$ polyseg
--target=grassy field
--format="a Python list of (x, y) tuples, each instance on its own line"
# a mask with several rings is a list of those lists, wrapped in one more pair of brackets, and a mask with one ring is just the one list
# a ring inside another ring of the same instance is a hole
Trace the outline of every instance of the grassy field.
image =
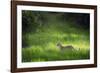
[[(89, 33), (89, 29), (86, 30), (81, 27), (77, 27), (77, 24), (73, 23), (75, 22), (67, 21), (68, 22), (62, 21), (60, 20), (58, 15), (51, 14), (51, 15), (49, 14), (47, 18), (49, 19), (47, 23), (43, 26), (38, 29), (37, 30), (36, 32), (32, 32), (28, 33), (22, 35), (23, 42), (24, 46), (25, 44), (29, 46), (27, 46), (23, 47), (22, 50), (22, 62), (30, 62), (51, 61), (70, 60), (76, 60), (89, 59), (90, 57), (90, 52), (89, 48), (90, 46)], [(58, 42), (63, 43), (61, 44), (65, 46), (70, 45), (72, 45), (74, 48), (74, 50), (63, 50), (63, 51), (58, 48), (57, 45)]]

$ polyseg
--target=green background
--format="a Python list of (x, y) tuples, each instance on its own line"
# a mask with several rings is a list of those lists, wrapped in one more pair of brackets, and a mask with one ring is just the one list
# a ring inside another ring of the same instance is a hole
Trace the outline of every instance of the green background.
[[(89, 23), (90, 18), (89, 14), (83, 13), (76, 13), (52, 12), (37, 11), (33, 11), (23, 10), (22, 13), (22, 62), (29, 62), (52, 61), (69, 60), (76, 60), (89, 59), (90, 57), (90, 33), (89, 29), (90, 31), (89, 25), (90, 27), (90, 21)], [(66, 46), (70, 45), (74, 47), (74, 50), (62, 50), (57, 47), (57, 43), (59, 43), (60, 41), (61, 45)]]

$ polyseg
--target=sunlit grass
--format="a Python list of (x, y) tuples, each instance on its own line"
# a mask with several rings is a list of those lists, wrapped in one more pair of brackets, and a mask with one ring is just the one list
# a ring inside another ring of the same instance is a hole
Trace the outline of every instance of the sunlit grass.
[(78, 50), (73, 51), (69, 51), (65, 50), (66, 51), (61, 51), (58, 49), (54, 50), (54, 48), (52, 49), (48, 49), (40, 48), (35, 46), (35, 47), (28, 48), (24, 48), (22, 51), (22, 55), (23, 57), (22, 61), (25, 62), (30, 62), (45, 61), (50, 61), (65, 60), (76, 60), (85, 59), (89, 59), (89, 50), (82, 50), (84, 49), (80, 50), (76, 51)]
[[(81, 29), (74, 27), (70, 26), (73, 24), (71, 22), (65, 23), (60, 22), (56, 20), (52, 20), (55, 18), (51, 19), (52, 21), (48, 23), (50, 25), (44, 26), (38, 31), (34, 33), (30, 32), (32, 33), (23, 34), (22, 37), (24, 45), (26, 45), (26, 46), (22, 48), (22, 62), (32, 62), (45, 61), (49, 61), (66, 60), (76, 60), (85, 59), (89, 59), (90, 55), (90, 51), (89, 53), (90, 48), (88, 47), (90, 47), (89, 36), (89, 31), (87, 31), (83, 29)], [(66, 45), (71, 45), (75, 48), (74, 49), (73, 51), (63, 50), (65, 51), (60, 50), (57, 46), (57, 42), (58, 44), (59, 42), (63, 44), (61, 45), (68, 46)]]
[[(24, 62), (28, 62), (41, 61), (48, 61), (63, 60), (74, 60), (78, 59), (76, 60), (81, 59), (89, 59), (89, 41), (86, 39), (80, 39), (82, 38), (78, 36), (80, 35), (74, 35), (74, 37), (71, 33), (70, 38), (69, 40), (69, 36), (67, 34), (63, 34), (63, 35), (57, 33), (56, 35), (54, 32), (54, 36), (52, 33), (52, 35), (47, 33), (43, 33), (45, 34), (44, 36), (41, 32), (41, 34), (29, 34), (27, 38), (29, 42), (27, 43), (31, 43), (29, 45), (29, 47), (25, 48), (22, 49), (22, 57), (23, 57), (22, 61)], [(75, 51), (62, 51), (58, 48), (57, 48), (56, 44), (59, 42), (63, 43), (61, 44), (65, 46), (68, 45), (72, 45), (74, 47)], [(86, 38), (88, 37), (83, 37)]]

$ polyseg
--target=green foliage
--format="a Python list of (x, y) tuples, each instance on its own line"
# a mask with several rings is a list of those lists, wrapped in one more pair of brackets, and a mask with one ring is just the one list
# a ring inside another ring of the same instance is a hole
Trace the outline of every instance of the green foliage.
[(24, 35), (27, 31), (28, 33), (31, 32), (36, 32), (38, 28), (39, 30), (41, 27), (42, 26), (43, 26), (45, 22), (47, 22), (46, 14), (48, 13), (36, 11), (32, 12), (33, 11), (24, 11), (23, 9), (22, 14), (22, 27), (23, 25), (22, 30)]
[[(74, 21), (67, 20), (69, 21), (63, 21), (62, 16), (65, 18), (63, 15), (65, 14), (63, 13), (46, 12), (30, 11), (23, 11), (23, 19), (22, 41), (22, 62), (27, 62), (48, 61), (65, 60), (74, 60), (85, 59), (89, 59), (90, 51), (89, 53), (90, 45), (89, 32), (89, 28), (87, 29), (83, 28), (79, 28), (80, 25), (75, 23), (74, 22)], [(66, 50), (63, 51), (58, 48), (56, 44), (59, 42), (63, 43), (61, 44), (67, 46), (67, 45), (71, 45), (73, 46), (75, 50), (74, 51), (70, 51)], [(77, 20), (77, 17), (74, 17), (74, 19), (76, 18)]]
[(40, 47), (34, 46), (29, 48), (24, 48), (22, 51), (22, 55), (23, 57), (22, 62), (31, 62), (35, 61), (33, 62), (42, 61), (55, 61), (60, 60), (58, 61), (63, 60), (76, 60), (89, 59), (89, 50), (84, 49), (86, 50), (82, 49), (83, 50), (76, 50), (72, 51), (68, 50), (70, 51), (67, 50), (61, 51), (55, 48), (49, 49), (45, 49)]

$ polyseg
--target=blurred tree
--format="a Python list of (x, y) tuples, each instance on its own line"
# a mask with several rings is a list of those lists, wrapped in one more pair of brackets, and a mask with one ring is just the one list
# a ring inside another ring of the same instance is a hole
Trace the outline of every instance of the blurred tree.
[(47, 20), (45, 12), (35, 11), (27, 11), (23, 10), (22, 13), (22, 27), (23, 25), (22, 29), (23, 33), (32, 32), (37, 32), (35, 31), (40, 30), (41, 26), (46, 25), (44, 24), (48, 21)]
[(74, 22), (76, 26), (81, 27), (85, 29), (89, 29), (90, 23), (90, 15), (87, 13), (62, 13), (61, 19), (65, 22), (71, 21), (69, 22)]

